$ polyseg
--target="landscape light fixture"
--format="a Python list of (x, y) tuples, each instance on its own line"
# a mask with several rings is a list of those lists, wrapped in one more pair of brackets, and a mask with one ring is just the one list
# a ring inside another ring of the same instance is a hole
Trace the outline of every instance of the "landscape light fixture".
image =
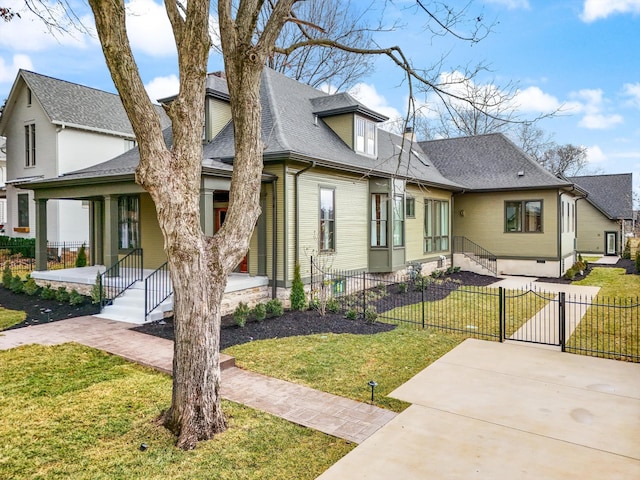
[(374, 380), (370, 380), (368, 383), (368, 384), (371, 388), (371, 404), (375, 403), (374, 402), (374, 390), (377, 385), (379, 385)]
[(43, 310), (45, 311), (43, 312), (47, 314), (47, 322), (50, 322), (50, 314), (52, 311), (52, 310), (47, 308), (47, 309)]

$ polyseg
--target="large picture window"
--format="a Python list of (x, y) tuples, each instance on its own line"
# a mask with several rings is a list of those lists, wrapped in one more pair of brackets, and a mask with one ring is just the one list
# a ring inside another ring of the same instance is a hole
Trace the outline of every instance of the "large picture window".
[(542, 200), (524, 200), (522, 201), (509, 201), (505, 202), (505, 230), (510, 233), (519, 232), (524, 232), (528, 233), (537, 232), (542, 232)]
[(355, 116), (355, 148), (356, 152), (365, 154), (371, 156), (376, 156), (376, 137), (377, 129), (375, 123), (362, 117)]
[(335, 251), (335, 193), (334, 189), (324, 188), (320, 188), (320, 206), (319, 219), (320, 217), (319, 233), (320, 251)]
[(24, 125), (25, 137), (25, 167), (31, 167), (36, 165), (36, 131), (35, 124)]
[(371, 199), (371, 247), (385, 247), (388, 245), (387, 238), (388, 210), (388, 194), (372, 194)]
[(18, 212), (18, 227), (22, 228), (29, 227), (29, 198), (28, 194), (17, 194)]
[(449, 250), (449, 205), (448, 201), (425, 199), (425, 206), (424, 231), (424, 252), (426, 253), (446, 251)]
[(118, 234), (118, 244), (120, 249), (132, 249), (140, 247), (139, 200), (139, 196), (123, 196), (118, 199), (118, 221), (119, 225)]

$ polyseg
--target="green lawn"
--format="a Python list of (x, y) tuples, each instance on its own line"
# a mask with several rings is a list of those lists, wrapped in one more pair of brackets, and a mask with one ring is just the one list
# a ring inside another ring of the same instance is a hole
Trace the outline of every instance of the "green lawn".
[(0, 306), (0, 331), (4, 330), (25, 320), (26, 314), (25, 312), (21, 311), (10, 310)]
[(624, 269), (598, 267), (593, 269), (586, 278), (573, 284), (578, 285), (600, 286), (601, 290), (588, 310), (574, 333), (567, 342), (567, 348), (590, 354), (597, 352), (611, 352), (597, 355), (618, 359), (631, 360), (634, 356), (636, 363), (640, 358), (640, 275), (626, 275)]
[[(199, 479), (313, 479), (354, 447), (346, 442), (231, 402), (222, 402), (230, 425), (228, 431), (207, 442), (201, 442), (196, 450), (185, 452), (174, 447), (175, 438), (154, 422), (160, 412), (170, 405), (171, 381), (169, 377), (96, 350), (72, 344), (51, 347), (27, 346), (0, 352), (0, 465), (0, 479)], [(142, 442), (149, 446), (145, 452), (138, 450)]]

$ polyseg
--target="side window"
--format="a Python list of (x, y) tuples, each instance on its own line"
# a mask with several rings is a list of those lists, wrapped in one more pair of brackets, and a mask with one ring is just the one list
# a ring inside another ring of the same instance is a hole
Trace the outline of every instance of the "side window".
[(120, 249), (132, 249), (140, 247), (139, 204), (139, 196), (123, 196), (118, 199), (118, 221), (119, 225), (118, 234), (118, 244)]
[(371, 247), (387, 247), (387, 234), (388, 212), (388, 194), (371, 194)]
[(335, 251), (335, 190), (328, 188), (320, 188), (320, 206), (319, 217), (320, 221), (319, 230), (320, 234), (319, 235), (320, 251)]
[(18, 227), (29, 227), (29, 194), (17, 194), (18, 206)]

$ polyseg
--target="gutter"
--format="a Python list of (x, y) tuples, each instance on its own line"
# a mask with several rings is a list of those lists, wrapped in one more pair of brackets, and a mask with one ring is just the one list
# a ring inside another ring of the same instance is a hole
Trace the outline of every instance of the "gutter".
[(295, 228), (294, 251), (294, 255), (295, 263), (299, 265), (299, 198), (299, 177), (304, 173), (312, 168), (316, 167), (316, 161), (312, 160), (309, 165), (294, 174), (295, 209), (294, 215), (295, 221)]

